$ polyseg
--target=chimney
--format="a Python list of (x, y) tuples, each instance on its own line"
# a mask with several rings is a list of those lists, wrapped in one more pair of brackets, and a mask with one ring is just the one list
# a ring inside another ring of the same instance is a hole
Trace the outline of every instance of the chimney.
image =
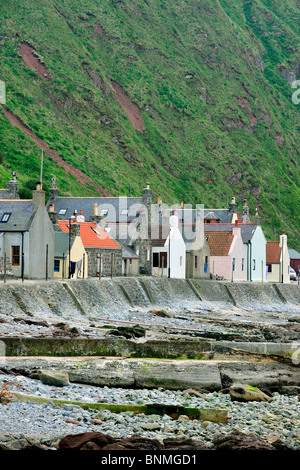
[(75, 221), (70, 225), (70, 235), (71, 239), (73, 239), (80, 235), (80, 224)]
[(243, 223), (248, 223), (250, 222), (249, 213), (249, 209), (248, 204), (246, 199), (244, 202), (244, 205), (242, 211), (242, 219)]
[(9, 194), (9, 199), (19, 199), (19, 184), (17, 180), (16, 179), (16, 173), (14, 170), (12, 173), (12, 180), (11, 180), (7, 183), (7, 187)]
[(85, 218), (82, 213), (82, 210), (79, 210), (79, 215), (77, 217), (77, 221), (80, 222), (84, 222), (85, 220)]
[(49, 209), (48, 215), (49, 215), (50, 220), (54, 226), (58, 224), (58, 213), (55, 212), (54, 208), (54, 204), (50, 204)]
[(59, 194), (59, 190), (57, 188), (56, 181), (55, 177), (52, 177), (51, 182), (51, 187), (49, 191), (49, 203), (54, 203), (57, 198), (58, 198)]
[(231, 203), (229, 205), (229, 209), (227, 210), (231, 213), (235, 213), (236, 211), (236, 201), (235, 197), (232, 197)]
[(282, 246), (286, 247), (287, 245), (287, 235), (285, 234), (285, 230), (284, 232), (283, 230), (282, 235), (280, 235), (280, 247), (284, 247)]
[(32, 200), (34, 205), (39, 206), (45, 206), (45, 193), (46, 192), (42, 191), (42, 185), (40, 181), (38, 181), (36, 185), (36, 190), (33, 191), (33, 196)]
[(150, 183), (148, 182), (146, 186), (147, 187), (143, 189), (142, 194), (142, 204), (146, 207), (148, 214), (148, 224), (150, 224), (151, 218), (152, 197), (152, 191), (150, 188)]
[(253, 224), (256, 226), (260, 226), (261, 224), (261, 219), (258, 213), (258, 209), (256, 208), (255, 218), (254, 216), (253, 220)]
[(89, 218), (89, 221), (94, 222), (97, 224), (103, 219), (103, 216), (102, 211), (100, 215), (98, 215), (98, 204), (96, 203), (94, 203), (94, 207), (93, 216), (92, 214)]
[(234, 223), (234, 225), (232, 229), (232, 232), (234, 236), (240, 236), (241, 234), (241, 229), (238, 224), (238, 220), (236, 219)]

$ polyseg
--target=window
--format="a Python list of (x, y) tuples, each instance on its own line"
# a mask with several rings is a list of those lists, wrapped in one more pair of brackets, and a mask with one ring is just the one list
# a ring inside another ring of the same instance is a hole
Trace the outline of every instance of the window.
[(5, 223), (9, 220), (11, 213), (5, 213), (2, 215), (1, 222), (4, 223)]
[(128, 215), (128, 213), (129, 211), (125, 209), (124, 208), (121, 212), (121, 215)]
[(256, 260), (253, 260), (253, 270), (255, 270), (256, 266)]
[(205, 264), (208, 264), (208, 256), (205, 256)]
[(272, 264), (267, 264), (268, 270), (268, 272), (272, 272)]
[(236, 260), (234, 257), (232, 263), (232, 269), (234, 273), (236, 269)]
[(54, 272), (59, 272), (60, 270), (60, 260), (56, 260), (55, 258), (54, 263)]
[(194, 259), (195, 267), (196, 269), (197, 267), (198, 262), (198, 258), (196, 255)]
[(245, 260), (246, 259), (242, 258), (242, 273), (244, 270), (245, 265), (244, 264)]
[(180, 266), (182, 266), (182, 256), (180, 256)]
[(20, 266), (20, 246), (13, 246), (11, 247), (12, 255), (12, 266)]
[(104, 217), (107, 216), (108, 212), (108, 209), (104, 209), (100, 212), (102, 212), (102, 214)]
[(59, 215), (65, 215), (67, 211), (67, 209), (60, 209), (59, 211)]

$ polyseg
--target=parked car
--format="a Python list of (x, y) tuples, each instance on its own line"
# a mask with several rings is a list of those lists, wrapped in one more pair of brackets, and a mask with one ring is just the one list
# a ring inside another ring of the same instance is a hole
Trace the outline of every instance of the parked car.
[(296, 282), (297, 278), (297, 275), (295, 271), (291, 266), (290, 268), (290, 280), (295, 280)]

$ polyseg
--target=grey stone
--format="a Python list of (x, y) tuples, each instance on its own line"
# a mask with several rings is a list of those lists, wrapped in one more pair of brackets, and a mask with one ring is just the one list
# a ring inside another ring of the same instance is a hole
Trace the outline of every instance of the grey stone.
[(40, 370), (39, 373), (39, 377), (41, 381), (45, 384), (50, 385), (62, 387), (62, 386), (66, 386), (70, 385), (68, 373), (66, 372), (57, 371), (53, 370)]

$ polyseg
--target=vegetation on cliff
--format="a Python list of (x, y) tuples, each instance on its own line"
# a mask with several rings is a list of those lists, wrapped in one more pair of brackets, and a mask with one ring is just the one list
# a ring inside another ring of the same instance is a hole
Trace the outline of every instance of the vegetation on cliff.
[(0, 43), (0, 79), (6, 83), (7, 103), (0, 108), (0, 186), (5, 186), (12, 169), (17, 171), (22, 197), (28, 197), (34, 179), (39, 179), (41, 148), (45, 150), (43, 183), (47, 186), (55, 174), (61, 194), (78, 195), (130, 195), (138, 195), (149, 180), (155, 197), (162, 197), (165, 202), (203, 203), (208, 207), (226, 207), (232, 196), (236, 196), (240, 207), (247, 198), (252, 214), (257, 206), (268, 238), (276, 239), (283, 228), (289, 236), (289, 245), (299, 249), (299, 108), (292, 101), (291, 77), (299, 72), (299, 12), (296, 0), (210, 0), (173, 0), (42, 0), (38, 2), (12, 0), (1, 4)]

